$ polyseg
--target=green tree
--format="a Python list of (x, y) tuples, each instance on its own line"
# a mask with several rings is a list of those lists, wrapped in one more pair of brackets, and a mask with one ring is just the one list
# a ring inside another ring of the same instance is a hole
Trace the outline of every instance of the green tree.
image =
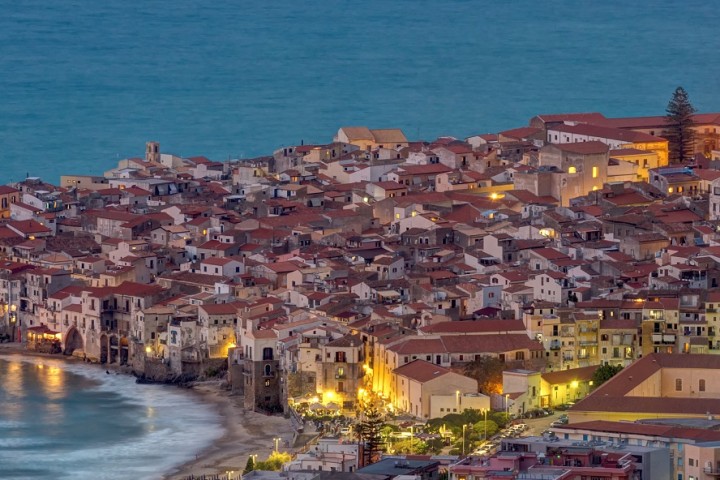
[(248, 457), (248, 461), (245, 465), (245, 470), (243, 470), (243, 475), (244, 475), (251, 472), (256, 469), (255, 468), (255, 462), (252, 458), (252, 455)]
[(464, 371), (465, 375), (478, 381), (478, 387), (481, 392), (487, 395), (494, 393), (498, 394), (502, 393), (502, 374), (506, 364), (496, 357), (482, 356), (466, 365)]
[(244, 475), (254, 470), (255, 470), (255, 463), (253, 457), (254, 456), (249, 456), (247, 461), (246, 464), (245, 468), (242, 473)]
[(690, 102), (688, 94), (682, 87), (677, 87), (672, 96), (666, 108), (666, 117), (667, 127), (663, 132), (663, 137), (669, 141), (669, 163), (681, 163), (692, 158), (694, 153), (694, 145), (693, 141), (694, 133), (692, 129), (693, 123), (693, 115), (696, 111)]
[(417, 438), (408, 438), (399, 440), (397, 442), (393, 442), (392, 447), (394, 453), (398, 453), (426, 454), (429, 450), (429, 445), (425, 442)]
[(482, 439), (485, 437), (485, 432), (487, 432), (487, 438), (489, 438), (496, 434), (499, 430), (498, 424), (488, 418), (487, 424), (487, 428), (485, 425), (486, 421), (482, 420), (474, 424), (474, 431), (478, 433), (479, 438)]
[(383, 416), (378, 405), (373, 402), (369, 402), (362, 405), (361, 415), (364, 419), (355, 425), (355, 433), (359, 441), (363, 442), (365, 446), (365, 457), (364, 466), (377, 461), (379, 453), (384, 445), (382, 434), (384, 425)]
[(265, 461), (261, 461), (256, 464), (254, 469), (259, 470), (280, 471), (285, 463), (289, 462), (292, 458), (289, 453), (283, 452), (273, 451), (268, 457)]
[(592, 379), (593, 385), (593, 389), (598, 387), (614, 376), (624, 368), (620, 365), (616, 365), (604, 364), (599, 367), (593, 374)]

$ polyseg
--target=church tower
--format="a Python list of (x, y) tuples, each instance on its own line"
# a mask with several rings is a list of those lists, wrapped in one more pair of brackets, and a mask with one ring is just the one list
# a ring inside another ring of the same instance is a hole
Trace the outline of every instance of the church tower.
[(159, 142), (150, 141), (146, 143), (145, 160), (149, 162), (153, 162), (160, 163), (160, 157)]

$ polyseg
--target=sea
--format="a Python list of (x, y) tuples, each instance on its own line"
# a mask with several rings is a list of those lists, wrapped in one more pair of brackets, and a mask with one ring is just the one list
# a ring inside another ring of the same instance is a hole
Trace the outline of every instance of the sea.
[(45, 358), (23, 358), (7, 355), (0, 357), (0, 478), (5, 480), (62, 479), (82, 480), (159, 479), (206, 448), (223, 434), (219, 414), (193, 396), (172, 386), (136, 384), (132, 376), (108, 374), (100, 367)]
[(152, 0), (141, 2), (82, 0), (0, 0), (0, 183), (15, 182), (34, 175), (56, 184), (61, 174), (100, 174), (116, 165), (118, 159), (143, 155), (146, 140), (160, 141), (162, 151), (182, 156), (204, 155), (218, 161), (266, 155), (285, 145), (329, 142), (340, 126), (401, 127), (411, 141), (449, 135), (458, 138), (523, 126), (536, 114), (598, 110), (608, 116), (662, 115), (675, 87), (684, 86), (698, 111), (720, 111), (720, 64), (718, 60), (720, 8), (705, 0), (577, 0), (542, 0), (484, 1), (479, 0), (239, 1)]

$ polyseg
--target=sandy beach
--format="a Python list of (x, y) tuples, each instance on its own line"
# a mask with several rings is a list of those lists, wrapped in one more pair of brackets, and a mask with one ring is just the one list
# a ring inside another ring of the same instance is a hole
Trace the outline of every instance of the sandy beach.
[(192, 475), (197, 476), (217, 474), (222, 475), (232, 472), (231, 478), (236, 478), (245, 466), (249, 455), (256, 454), (258, 460), (264, 460), (274, 448), (273, 438), (278, 437), (282, 439), (279, 443), (280, 451), (288, 451), (284, 444), (292, 444), (293, 430), (289, 420), (280, 416), (270, 416), (246, 410), (243, 406), (243, 396), (231, 395), (224, 389), (219, 381), (197, 382), (188, 392), (198, 394), (207, 403), (217, 409), (223, 418), (226, 430), (224, 435), (209, 448), (199, 454), (197, 458), (188, 462), (162, 478), (169, 480), (180, 480)]
[[(280, 416), (270, 416), (246, 410), (243, 405), (243, 395), (233, 395), (225, 388), (222, 380), (195, 382), (192, 387), (180, 389), (190, 395), (194, 395), (209, 407), (215, 409), (223, 419), (225, 431), (223, 436), (208, 448), (198, 453), (195, 458), (169, 472), (158, 472), (158, 478), (169, 480), (180, 480), (193, 476), (197, 477), (205, 475), (227, 475), (231, 478), (239, 478), (239, 474), (245, 467), (249, 454), (257, 455), (257, 460), (265, 460), (274, 448), (273, 438), (280, 437), (279, 447), (281, 451), (288, 451), (287, 445), (292, 445), (294, 432), (290, 420)], [(68, 356), (44, 354), (28, 351), (16, 343), (2, 343), (0, 347), (0, 354), (8, 354), (32, 357), (40, 357), (69, 362), (82, 361)], [(117, 370), (117, 367), (96, 364), (97, 368)]]

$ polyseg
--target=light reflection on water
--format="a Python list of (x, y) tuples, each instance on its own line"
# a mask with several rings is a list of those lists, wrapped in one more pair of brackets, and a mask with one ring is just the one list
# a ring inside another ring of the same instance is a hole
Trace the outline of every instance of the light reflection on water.
[[(21, 361), (14, 357), (0, 357), (0, 471), (0, 479), (88, 479), (160, 478), (163, 473), (191, 458), (222, 434), (218, 415), (175, 388), (155, 385), (137, 385), (132, 377), (121, 375), (106, 375), (104, 370), (79, 364), (65, 364), (57, 360), (32, 358)], [(105, 468), (112, 463), (113, 469)]]

